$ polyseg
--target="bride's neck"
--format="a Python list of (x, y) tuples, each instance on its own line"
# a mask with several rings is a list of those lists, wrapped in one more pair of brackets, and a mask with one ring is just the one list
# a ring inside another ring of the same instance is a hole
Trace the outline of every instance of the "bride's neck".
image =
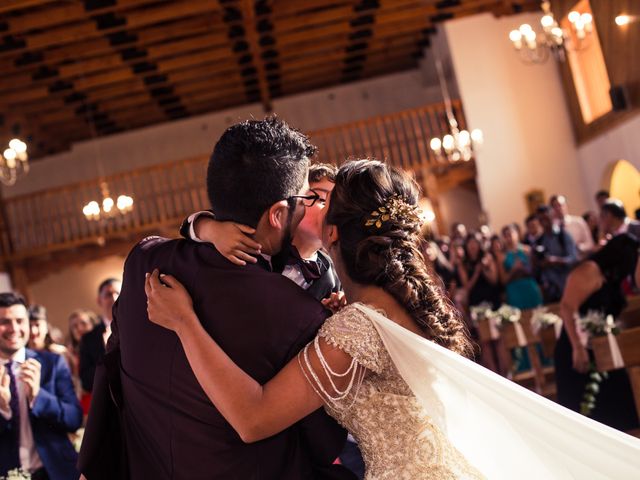
[(342, 284), (348, 303), (362, 303), (384, 311), (390, 316), (397, 312), (405, 311), (397, 302), (394, 297), (382, 288), (377, 286), (365, 285), (355, 283), (348, 280)]

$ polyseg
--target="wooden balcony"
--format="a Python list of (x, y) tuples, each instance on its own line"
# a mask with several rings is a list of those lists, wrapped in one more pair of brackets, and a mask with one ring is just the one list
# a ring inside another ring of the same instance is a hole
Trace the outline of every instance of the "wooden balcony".
[[(208, 207), (205, 184), (205, 174), (208, 157), (203, 156), (134, 170), (128, 172), (11, 198), (4, 201), (4, 221), (0, 233), (3, 260), (11, 265), (41, 256), (89, 245), (100, 245), (117, 240), (131, 242), (147, 234), (174, 232), (182, 219), (191, 212)], [(318, 162), (341, 163), (349, 158), (377, 158), (414, 172), (421, 178), (429, 171), (442, 178), (443, 184), (447, 183), (447, 174), (462, 179), (474, 178), (475, 172), (473, 161), (456, 165), (443, 164), (429, 149), (429, 140), (434, 136), (441, 136), (448, 130), (443, 104), (435, 104), (309, 133), (312, 140), (319, 147)], [(112, 198), (125, 194), (134, 197), (134, 210), (126, 215), (99, 221), (89, 221), (83, 216), (82, 207), (90, 201), (102, 199), (100, 184), (106, 181)], [(454, 109), (463, 129), (464, 119), (459, 101), (454, 101)]]

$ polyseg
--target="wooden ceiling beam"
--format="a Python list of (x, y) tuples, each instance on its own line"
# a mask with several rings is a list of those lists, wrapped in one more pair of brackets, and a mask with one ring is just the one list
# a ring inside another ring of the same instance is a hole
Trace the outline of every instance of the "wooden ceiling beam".
[(51, 0), (3, 0), (0, 4), (0, 13), (8, 13), (14, 11), (25, 9), (36, 6), (39, 6), (51, 2)]
[(272, 112), (271, 94), (266, 76), (266, 72), (262, 54), (262, 49), (260, 45), (257, 30), (255, 10), (255, 2), (252, 0), (242, 0), (241, 5), (241, 10), (244, 23), (244, 34), (249, 46), (249, 51), (252, 57), (251, 63), (255, 68), (257, 72), (257, 77), (260, 94), (260, 100), (265, 112)]
[[(24, 37), (25, 47), (13, 49), (13, 52), (35, 50), (101, 37), (106, 34), (120, 32), (155, 24), (164, 21), (171, 21), (179, 18), (208, 13), (221, 17), (216, 3), (209, 0), (191, 0), (187, 2), (174, 2), (140, 10), (127, 12), (123, 22), (114, 22), (114, 26), (106, 26), (101, 29), (96, 28), (96, 22), (88, 21), (54, 28), (37, 33), (28, 34)], [(8, 52), (0, 52), (0, 57), (6, 56)]]

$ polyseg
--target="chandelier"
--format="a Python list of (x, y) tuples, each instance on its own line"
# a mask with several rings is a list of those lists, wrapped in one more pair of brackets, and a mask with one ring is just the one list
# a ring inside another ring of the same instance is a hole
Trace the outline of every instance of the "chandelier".
[(531, 25), (523, 24), (516, 30), (512, 30), (508, 36), (523, 61), (530, 64), (541, 63), (545, 62), (551, 53), (559, 61), (565, 61), (565, 50), (570, 48), (575, 50), (579, 50), (585, 47), (588, 34), (593, 31), (593, 19), (590, 13), (580, 13), (572, 10), (568, 15), (570, 26), (570, 31), (566, 31), (560, 27), (551, 10), (550, 1), (544, 1), (540, 4), (544, 14), (540, 21), (542, 32), (537, 34)]
[(14, 185), (18, 177), (27, 174), (29, 170), (27, 147), (26, 143), (14, 137), (10, 142), (0, 158), (0, 181), (4, 184), (8, 186)]
[(445, 105), (446, 114), (450, 132), (441, 138), (435, 137), (430, 140), (430, 148), (440, 160), (445, 160), (450, 162), (469, 161), (473, 157), (474, 151), (478, 147), (483, 143), (483, 132), (479, 129), (475, 129), (470, 132), (466, 130), (460, 130), (459, 125), (454, 115), (449, 94), (439, 58), (436, 62), (436, 66), (439, 82)]
[(108, 186), (106, 182), (101, 182), (102, 201), (100, 202), (93, 200), (87, 203), (82, 210), (87, 220), (98, 221), (113, 218), (124, 215), (132, 211), (134, 202), (132, 197), (125, 195), (119, 195), (115, 201), (110, 195)]

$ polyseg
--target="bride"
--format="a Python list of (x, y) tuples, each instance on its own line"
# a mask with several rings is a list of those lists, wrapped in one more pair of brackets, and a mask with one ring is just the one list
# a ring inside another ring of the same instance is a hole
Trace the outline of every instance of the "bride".
[(197, 379), (212, 402), (245, 442), (254, 442), (276, 434), (322, 406), (357, 438), (366, 466), (366, 479), (505, 479), (520, 478), (571, 479), (640, 478), (640, 441), (565, 409), (506, 380), (464, 358), (471, 348), (461, 320), (435, 283), (419, 250), (418, 188), (407, 175), (380, 162), (363, 160), (346, 163), (339, 171), (333, 192), (327, 202), (322, 241), (334, 262), (350, 304), (327, 320), (313, 341), (270, 381), (262, 386), (241, 370), (203, 329), (192, 306), (191, 297), (177, 279), (154, 271), (146, 280), (149, 320), (177, 332)]

